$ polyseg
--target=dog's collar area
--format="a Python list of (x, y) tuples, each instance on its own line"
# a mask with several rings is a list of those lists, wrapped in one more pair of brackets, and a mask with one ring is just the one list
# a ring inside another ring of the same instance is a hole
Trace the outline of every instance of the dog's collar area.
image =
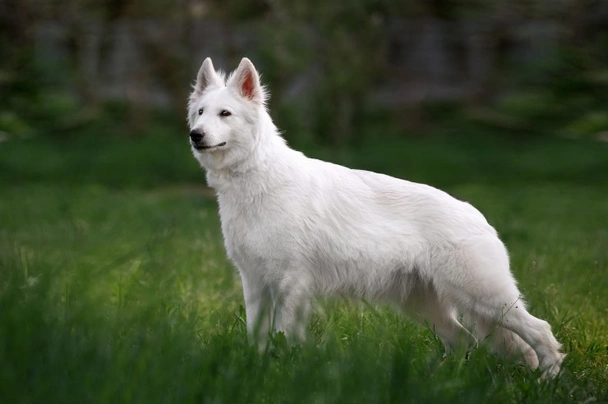
[(218, 144), (211, 146), (199, 146), (193, 145), (196, 150), (208, 150), (224, 146), (226, 145), (226, 142), (222, 142)]

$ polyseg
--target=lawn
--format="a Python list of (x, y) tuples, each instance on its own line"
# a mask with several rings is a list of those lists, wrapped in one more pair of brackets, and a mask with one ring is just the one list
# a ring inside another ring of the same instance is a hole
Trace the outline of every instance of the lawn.
[(151, 403), (162, 402), (265, 403), (288, 402), (340, 403), (431, 402), (608, 402), (608, 144), (551, 138), (511, 138), (483, 135), (472, 137), (432, 136), (400, 139), (393, 136), (338, 153), (317, 149), (308, 154), (437, 186), (477, 206), (495, 226), (510, 250), (513, 270), (533, 314), (549, 321), (568, 355), (559, 380), (539, 383), (538, 374), (517, 363), (494, 356), (481, 346), (465, 361), (461, 354), (443, 358), (441, 344), (430, 331), (384, 307), (362, 302), (319, 299), (309, 329), (309, 343), (289, 349), (280, 335), (274, 338), (272, 352), (260, 356), (247, 342), (239, 277), (225, 255), (214, 196), (205, 186), (203, 174), (190, 154), (184, 136), (151, 136), (143, 138), (104, 137), (32, 138), (0, 143), (0, 402), (5, 403)]

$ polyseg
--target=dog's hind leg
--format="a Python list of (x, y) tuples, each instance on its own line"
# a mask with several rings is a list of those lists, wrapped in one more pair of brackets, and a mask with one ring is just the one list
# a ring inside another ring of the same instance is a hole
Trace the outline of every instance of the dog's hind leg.
[[(482, 238), (471, 241), (462, 247), (458, 263), (461, 267), (452, 267), (450, 272), (437, 283), (440, 295), (454, 302), (462, 312), (470, 313), (490, 324), (496, 324), (515, 333), (536, 352), (540, 368), (545, 377), (555, 377), (559, 372), (561, 364), (565, 355), (559, 351), (561, 346), (555, 338), (548, 323), (531, 315), (527, 310), (514, 280), (510, 273), (508, 257), (503, 244), (497, 239)], [(511, 341), (518, 341), (506, 334)], [(529, 358), (531, 365), (536, 362)]]
[(479, 341), (487, 344), (496, 352), (504, 356), (514, 356), (512, 357), (522, 356), (525, 361), (531, 369), (536, 369), (539, 365), (539, 361), (536, 353), (531, 346), (524, 341), (521, 337), (513, 332), (497, 324), (494, 324), (482, 318), (478, 318), (475, 324), (476, 335)]
[(548, 323), (533, 316), (527, 312), (522, 301), (502, 314), (496, 314), (490, 320), (515, 333), (529, 345), (536, 353), (539, 366), (545, 377), (553, 378), (559, 373), (561, 365), (565, 355), (559, 352), (561, 345), (555, 338)]
[(441, 341), (447, 354), (451, 353), (460, 349), (465, 348), (467, 356), (477, 345), (477, 339), (458, 321), (456, 311), (454, 307), (440, 301), (436, 293), (430, 285), (429, 287), (419, 288), (412, 291), (405, 304), (404, 310), (422, 324), (429, 326)]

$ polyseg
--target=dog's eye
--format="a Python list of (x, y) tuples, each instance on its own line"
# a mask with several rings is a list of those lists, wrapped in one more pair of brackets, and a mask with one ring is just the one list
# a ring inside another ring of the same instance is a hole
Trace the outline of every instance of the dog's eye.
[(223, 117), (227, 117), (231, 115), (231, 112), (227, 111), (228, 110), (223, 110), (220, 112), (220, 116)]
[(203, 114), (203, 112), (204, 112), (202, 108), (198, 110), (198, 114), (199, 116)]

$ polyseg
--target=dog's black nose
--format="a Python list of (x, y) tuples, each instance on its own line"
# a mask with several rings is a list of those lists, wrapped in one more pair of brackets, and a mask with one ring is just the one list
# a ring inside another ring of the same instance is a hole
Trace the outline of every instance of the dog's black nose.
[(203, 139), (204, 135), (204, 132), (200, 130), (192, 130), (190, 133), (190, 139), (195, 143), (199, 142)]

